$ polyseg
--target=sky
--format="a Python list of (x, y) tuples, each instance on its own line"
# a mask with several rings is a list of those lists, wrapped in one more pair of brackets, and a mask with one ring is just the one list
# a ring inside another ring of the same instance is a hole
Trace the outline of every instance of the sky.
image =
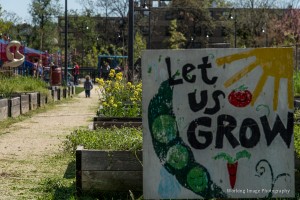
[[(29, 22), (31, 21), (31, 17), (28, 11), (29, 7), (29, 4), (33, 1), (31, 0), (0, 0), (0, 5), (1, 5), (3, 10), (5, 10), (9, 12), (13, 12), (15, 13), (24, 20)], [(68, 0), (67, 4), (68, 8), (68, 10), (72, 9), (76, 9), (81, 10), (81, 5), (75, 0)], [(60, 0), (61, 5), (62, 4), (64, 10), (65, 0)]]

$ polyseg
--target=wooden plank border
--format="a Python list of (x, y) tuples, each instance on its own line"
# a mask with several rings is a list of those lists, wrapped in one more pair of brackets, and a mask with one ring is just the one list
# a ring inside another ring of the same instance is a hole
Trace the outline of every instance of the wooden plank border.
[(81, 163), (82, 158), (82, 154), (83, 146), (78, 146), (76, 150), (76, 191), (78, 196), (81, 196), (82, 194), (82, 161)]
[(143, 176), (142, 155), (142, 151), (133, 152), (129, 151), (113, 151), (91, 150), (84, 149), (82, 146), (79, 146), (76, 151), (76, 186), (77, 194), (80, 195), (85, 192), (92, 193), (96, 193), (104, 191), (117, 191), (122, 192), (130, 190), (133, 191), (143, 191)]

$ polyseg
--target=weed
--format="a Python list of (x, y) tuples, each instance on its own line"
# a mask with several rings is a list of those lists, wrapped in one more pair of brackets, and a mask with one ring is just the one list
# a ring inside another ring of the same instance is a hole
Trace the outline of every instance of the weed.
[(99, 128), (95, 130), (82, 129), (78, 129), (74, 131), (69, 135), (67, 136), (67, 140), (65, 143), (66, 150), (73, 152), (75, 151), (78, 145), (83, 145), (87, 149), (113, 150), (125, 150), (134, 151), (142, 149), (142, 132), (141, 128), (126, 127), (120, 128), (112, 127), (114, 128)]
[(0, 93), (3, 98), (11, 97), (13, 93), (35, 92), (39, 92), (46, 95), (48, 94), (48, 87), (47, 83), (39, 79), (31, 77), (21, 76), (17, 76), (11, 77), (1, 76), (0, 79)]

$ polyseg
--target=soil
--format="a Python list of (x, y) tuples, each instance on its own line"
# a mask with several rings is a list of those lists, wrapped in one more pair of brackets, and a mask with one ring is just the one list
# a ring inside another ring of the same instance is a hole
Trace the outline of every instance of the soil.
[[(80, 127), (86, 127), (91, 125), (93, 117), (95, 117), (98, 104), (99, 95), (95, 86), (89, 98), (86, 98), (84, 92), (81, 93), (72, 97), (72, 100), (64, 103), (57, 104), (54, 109), (51, 109), (45, 112), (37, 114), (21, 122), (15, 123), (5, 130), (5, 134), (0, 135), (0, 199), (19, 199), (27, 188), (18, 188), (19, 182), (27, 179), (34, 182), (39, 175), (39, 173), (45, 173), (39, 170), (40, 165), (44, 158), (50, 155), (54, 155), (62, 150), (62, 143), (73, 130)], [(22, 199), (27, 199), (23, 195)]]

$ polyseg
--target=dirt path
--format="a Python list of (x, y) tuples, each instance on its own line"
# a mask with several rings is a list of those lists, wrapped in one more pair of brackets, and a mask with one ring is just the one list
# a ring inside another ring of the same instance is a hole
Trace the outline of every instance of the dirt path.
[(34, 181), (35, 177), (38, 177), (40, 173), (38, 167), (44, 157), (49, 155), (53, 155), (61, 150), (61, 145), (71, 131), (79, 127), (85, 126), (86, 127), (90, 125), (97, 109), (99, 96), (94, 87), (94, 88), (91, 92), (91, 98), (85, 98), (84, 91), (77, 96), (75, 96), (71, 102), (56, 105), (55, 108), (43, 113), (37, 114), (32, 117), (13, 125), (7, 129), (5, 134), (0, 136), (0, 199), (18, 199), (17, 197), (22, 196), (22, 189), (18, 188), (18, 180), (25, 180)]

